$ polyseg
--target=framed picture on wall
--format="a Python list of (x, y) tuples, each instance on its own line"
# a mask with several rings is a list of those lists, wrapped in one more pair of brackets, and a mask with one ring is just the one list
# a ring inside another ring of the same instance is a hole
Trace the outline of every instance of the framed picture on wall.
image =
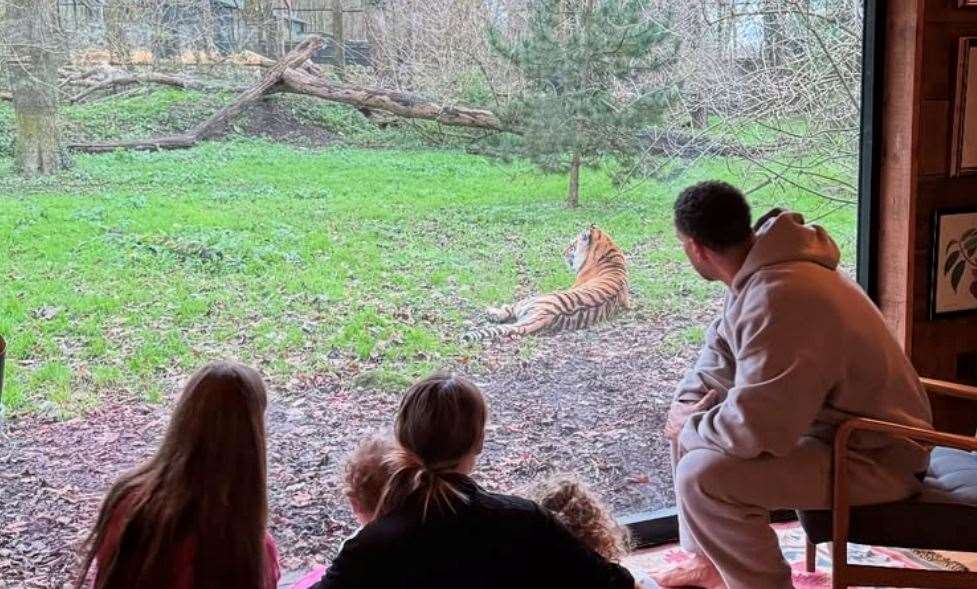
[(957, 67), (950, 153), (950, 176), (958, 176), (977, 173), (977, 37), (961, 37), (958, 44)]
[(977, 206), (968, 208), (940, 209), (935, 212), (933, 222), (933, 249), (930, 294), (930, 318), (935, 319), (959, 315), (966, 313), (977, 312)]

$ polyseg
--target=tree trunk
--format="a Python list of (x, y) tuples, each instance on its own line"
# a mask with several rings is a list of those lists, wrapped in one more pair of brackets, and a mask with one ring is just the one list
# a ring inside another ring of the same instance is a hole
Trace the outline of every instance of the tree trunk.
[(708, 112), (699, 95), (695, 95), (692, 99), (692, 105), (689, 110), (691, 121), (691, 127), (698, 130), (705, 129), (708, 124)]
[(579, 205), (579, 172), (581, 164), (580, 153), (574, 153), (571, 163), (570, 172), (570, 179), (567, 200), (567, 206), (571, 208), (577, 208)]
[(763, 7), (763, 59), (766, 65), (776, 67), (783, 65), (783, 51), (785, 42), (784, 25), (784, 15), (779, 13), (780, 7), (776, 0), (764, 0)]
[(332, 15), (332, 29), (335, 54), (335, 66), (340, 76), (343, 76), (346, 61), (345, 50), (345, 46), (346, 40), (344, 26), (344, 16), (342, 0), (333, 0)]
[(56, 30), (57, 0), (7, 0), (5, 15), (8, 49), (6, 68), (11, 89), (17, 132), (15, 147), (15, 165), (18, 172), (28, 178), (57, 173), (64, 165), (58, 125), (58, 70), (60, 57), (57, 44), (58, 35)]
[[(692, 3), (687, 7), (689, 28), (690, 35), (688, 41), (684, 44), (688, 52), (687, 57), (692, 64), (699, 64), (703, 62), (704, 55), (709, 49), (704, 50), (705, 17), (703, 13), (703, 7), (697, 3)], [(688, 84), (688, 97), (686, 102), (691, 121), (691, 128), (696, 129), (704, 129), (708, 122), (708, 113), (698, 84)], [(695, 69), (697, 78), (703, 78), (701, 67), (697, 65)]]

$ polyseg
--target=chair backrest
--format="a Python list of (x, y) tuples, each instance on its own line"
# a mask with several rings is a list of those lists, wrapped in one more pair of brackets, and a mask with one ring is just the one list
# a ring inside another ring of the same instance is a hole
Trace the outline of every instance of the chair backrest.
[[(937, 395), (970, 401), (977, 403), (977, 386), (963, 384), (927, 378), (920, 378), (921, 381), (928, 392), (932, 395)], [(973, 433), (977, 437), (977, 430)]]

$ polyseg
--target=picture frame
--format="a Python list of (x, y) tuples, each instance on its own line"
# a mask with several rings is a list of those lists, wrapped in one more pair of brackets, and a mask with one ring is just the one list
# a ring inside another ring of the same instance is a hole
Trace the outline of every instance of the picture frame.
[(932, 251), (930, 293), (930, 319), (948, 318), (977, 312), (977, 206), (939, 209), (934, 212), (932, 232)]
[[(949, 176), (955, 177), (977, 173), (977, 35), (958, 39), (957, 62), (953, 111), (953, 119), (950, 150), (950, 165)], [(973, 6), (977, 7), (977, 0), (967, 0), (974, 2)]]

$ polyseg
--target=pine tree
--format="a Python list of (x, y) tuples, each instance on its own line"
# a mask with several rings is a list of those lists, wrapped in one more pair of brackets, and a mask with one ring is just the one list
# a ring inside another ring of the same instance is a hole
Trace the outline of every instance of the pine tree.
[(497, 26), (489, 26), (489, 41), (494, 50), (523, 74), (524, 88), (508, 106), (504, 115), (512, 124), (523, 131), (518, 150), (545, 170), (569, 170), (568, 207), (579, 206), (579, 168), (609, 155), (626, 165), (638, 154), (640, 131), (658, 122), (666, 110), (673, 92), (665, 86), (622, 98), (620, 88), (660, 72), (673, 62), (678, 48), (677, 38), (668, 31), (666, 24), (648, 19), (648, 0), (534, 0), (531, 4), (526, 31), (515, 40), (508, 41)]

